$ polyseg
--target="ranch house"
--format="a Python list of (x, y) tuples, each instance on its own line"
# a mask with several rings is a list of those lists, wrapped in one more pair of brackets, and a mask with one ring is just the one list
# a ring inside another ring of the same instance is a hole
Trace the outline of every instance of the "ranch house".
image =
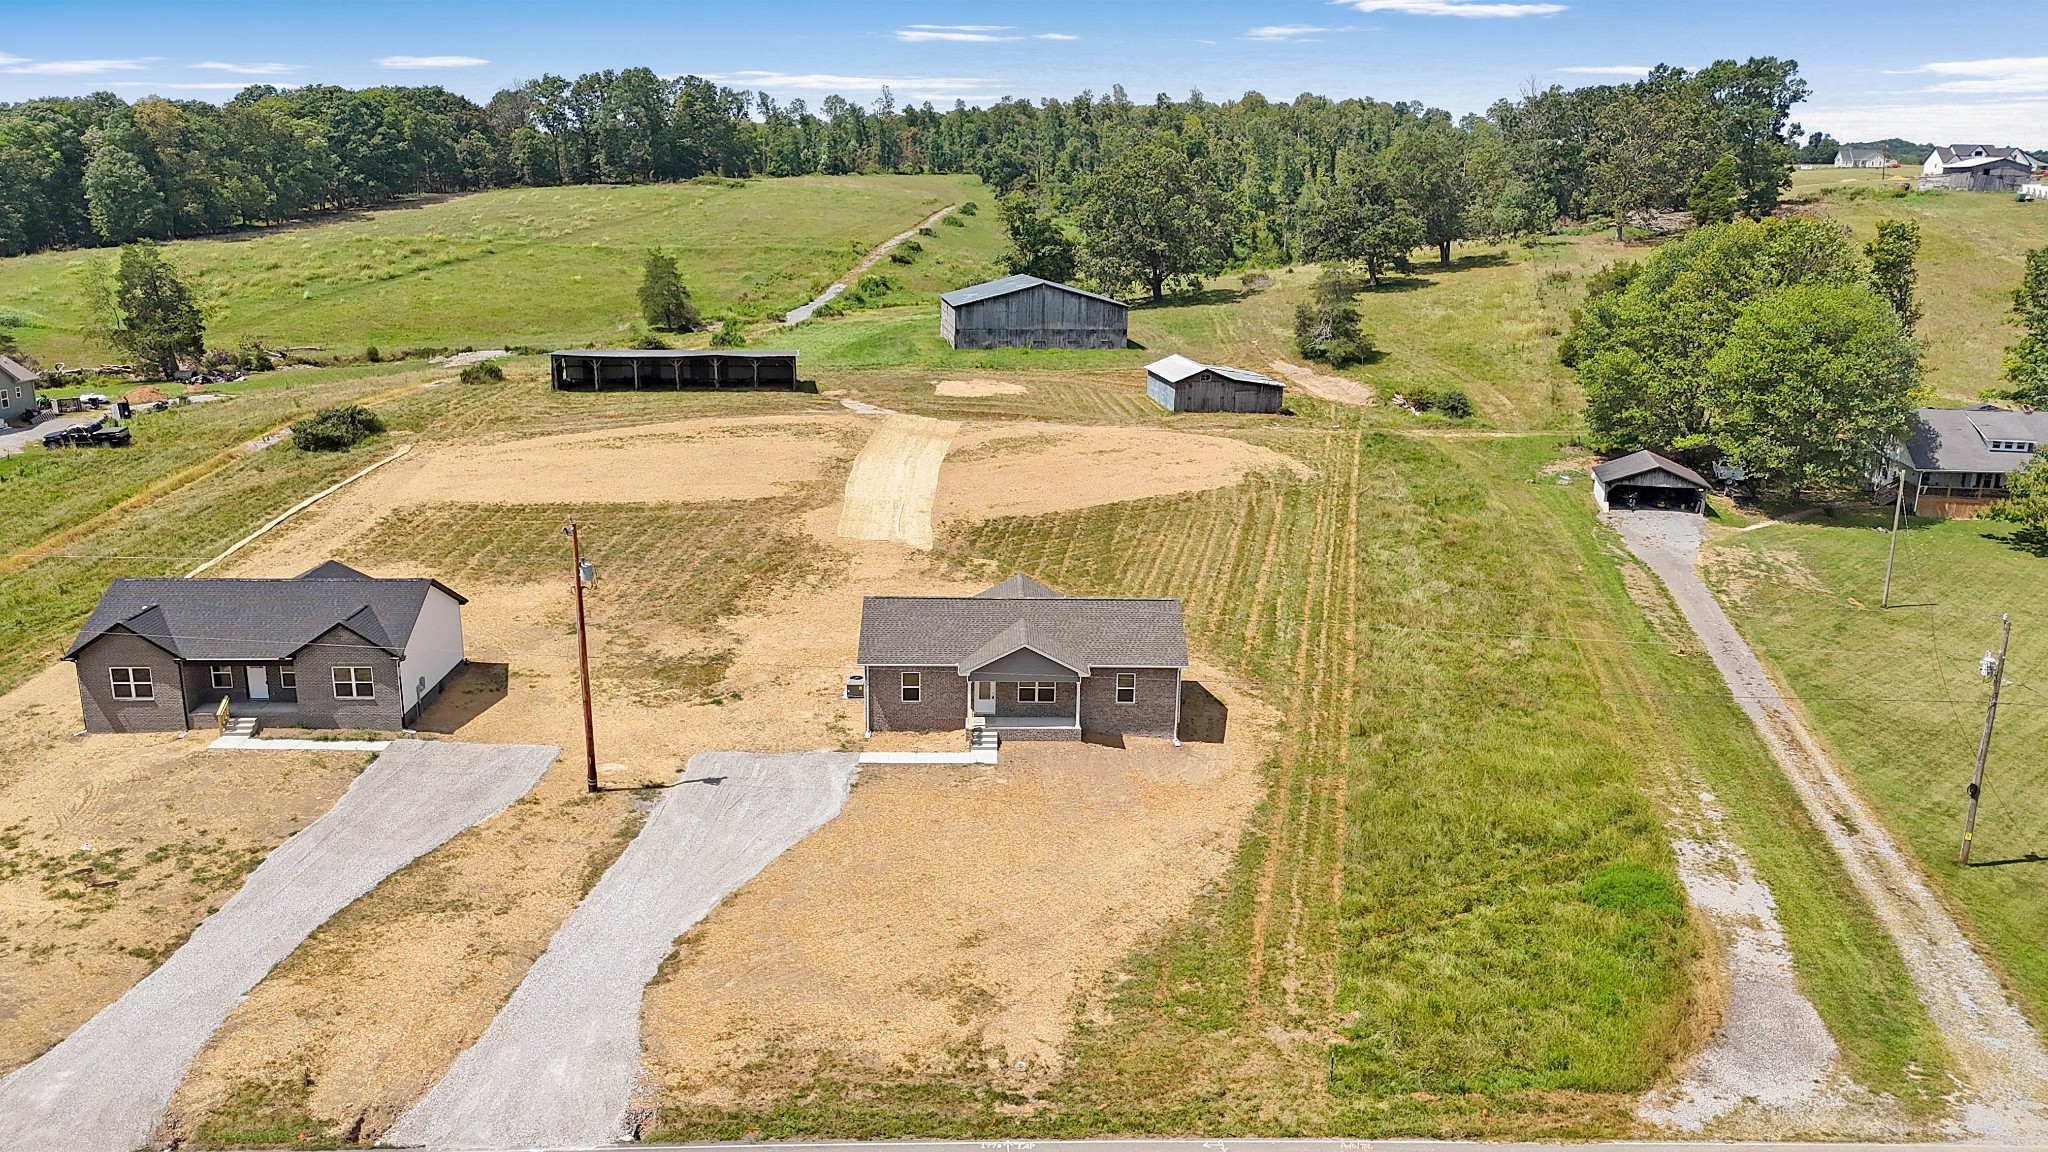
[(0, 356), (0, 422), (21, 423), (32, 420), (38, 409), (36, 386), (40, 375), (9, 357)]
[(2038, 445), (2048, 442), (2048, 412), (2023, 412), (1985, 404), (1963, 409), (1919, 408), (1913, 414), (1907, 439), (1892, 452), (1890, 475), (1881, 479), (1886, 488), (1895, 479), (1905, 484), (1904, 507), (1909, 514), (1946, 518), (1974, 518), (1986, 507), (2007, 497), (2006, 477), (2032, 462)]

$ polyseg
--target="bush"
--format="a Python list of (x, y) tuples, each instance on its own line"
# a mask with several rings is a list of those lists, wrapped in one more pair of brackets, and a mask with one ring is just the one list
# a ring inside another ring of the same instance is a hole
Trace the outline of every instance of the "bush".
[(643, 332), (631, 343), (630, 347), (642, 350), (661, 350), (668, 349), (672, 346), (660, 336), (652, 332)]
[(736, 318), (729, 317), (722, 324), (720, 328), (710, 339), (710, 346), (716, 348), (736, 348), (745, 346), (747, 342), (741, 322)]
[(967, 201), (962, 204), (958, 210), (960, 215), (969, 216), (977, 215), (978, 210), (978, 206), (976, 202), (972, 201)]
[(1326, 302), (1314, 305), (1306, 303), (1298, 305), (1295, 317), (1295, 336), (1297, 349), (1304, 358), (1342, 367), (1369, 362), (1377, 351), (1369, 335), (1361, 329), (1357, 310), (1348, 303)]
[(1417, 409), (1423, 411), (1433, 411), (1452, 419), (1463, 419), (1474, 415), (1474, 408), (1467, 394), (1460, 389), (1450, 388), (1440, 390), (1421, 387), (1404, 391), (1405, 398)]
[(382, 357), (380, 349), (374, 345), (369, 345), (365, 351), (365, 359), (370, 362), (374, 363), (382, 361)]
[(303, 451), (343, 451), (385, 430), (385, 425), (375, 413), (358, 405), (347, 405), (324, 410), (291, 425), (290, 430), (294, 446)]
[(928, 237), (934, 237), (937, 235), (936, 230), (929, 226), (922, 226), (917, 229), (917, 235)]
[(915, 254), (899, 248), (889, 253), (889, 260), (893, 263), (900, 265), (911, 265), (915, 259)]
[(958, 214), (950, 214), (942, 218), (941, 223), (946, 226), (955, 227), (966, 227), (965, 222), (959, 218)]
[(503, 370), (496, 361), (482, 361), (465, 366), (461, 371), (459, 378), (461, 383), (469, 385), (478, 385), (503, 381), (506, 377)]

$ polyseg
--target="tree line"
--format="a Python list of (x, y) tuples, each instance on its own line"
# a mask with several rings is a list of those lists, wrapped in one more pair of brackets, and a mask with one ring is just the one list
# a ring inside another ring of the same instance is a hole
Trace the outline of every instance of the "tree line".
[[(523, 81), (480, 104), (437, 87), (251, 86), (223, 105), (148, 97), (130, 104), (110, 94), (0, 104), (0, 254), (194, 236), (421, 194), (498, 187), (877, 172), (970, 173), (1054, 218), (1110, 229), (1144, 211), (1171, 217), (1188, 259), (1164, 255), (1165, 240), (1089, 252), (1081, 270), (1106, 288), (1139, 287), (1155, 293), (1226, 264), (1343, 255), (1378, 271), (1422, 245), (1446, 259), (1452, 242), (1546, 229), (1561, 220), (1628, 219), (1685, 207), (1709, 219), (1768, 215), (1789, 178), (1798, 128), (1788, 116), (1807, 91), (1793, 61), (1722, 61), (1695, 72), (1661, 67), (1638, 83), (1535, 90), (1460, 119), (1418, 103), (1303, 96), (1277, 103), (1255, 92), (1218, 103), (1200, 94), (1137, 103), (1124, 92), (951, 108), (826, 97), (816, 105), (638, 68)], [(1150, 203), (1117, 202), (1104, 189), (1128, 185)]]

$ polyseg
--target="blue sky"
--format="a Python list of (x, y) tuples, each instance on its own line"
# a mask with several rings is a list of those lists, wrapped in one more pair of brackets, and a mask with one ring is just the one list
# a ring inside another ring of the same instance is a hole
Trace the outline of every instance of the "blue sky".
[(829, 91), (866, 101), (887, 82), (900, 99), (985, 103), (1003, 96), (1068, 96), (1121, 82), (1135, 100), (1197, 88), (1217, 99), (1255, 89), (1277, 100), (1303, 93), (1417, 100), (1467, 113), (1529, 85), (1600, 83), (1660, 62), (1694, 67), (1719, 57), (1769, 54), (1797, 58), (1816, 95), (1797, 114), (1806, 127), (1846, 138), (2048, 143), (2048, 4), (2033, 0), (1298, 0), (1229, 3), (1218, 0), (1037, 0), (1027, 3), (788, 0), (697, 3), (429, 0), (269, 0), (265, 2), (0, 0), (0, 101), (98, 91), (221, 100), (246, 83), (437, 83), (480, 100), (518, 78), (644, 65), (668, 76), (687, 72), (814, 103)]

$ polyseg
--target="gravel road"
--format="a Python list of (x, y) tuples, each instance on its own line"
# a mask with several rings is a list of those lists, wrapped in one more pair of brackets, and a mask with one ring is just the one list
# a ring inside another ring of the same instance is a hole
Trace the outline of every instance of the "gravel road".
[(271, 852), (232, 898), (204, 922), (165, 963), (42, 1057), (0, 1082), (0, 1149), (34, 1149), (38, 1152), (127, 1152), (147, 1142), (188, 1065), (234, 1005), (314, 929), (400, 867), (511, 803), (534, 785), (558, 753), (553, 747), (397, 741), (356, 780), (333, 808)]
[(2040, 1039), (1902, 849), (1889, 836), (1775, 684), (1696, 571), (1703, 522), (1692, 514), (1641, 510), (1605, 514), (1634, 553), (1660, 577), (1792, 783), (1805, 806), (1900, 951), (1918, 993), (1975, 1097), (1963, 1107), (1968, 1133), (1983, 1139), (2028, 1143), (2048, 1140), (2048, 1110), (2040, 1103), (2048, 1092), (2048, 1058)]
[(565, 922), (481, 1038), (458, 1058), (446, 1076), (382, 1137), (388, 1145), (448, 1148), (603, 1146), (631, 1133), (628, 1114), (642, 1066), (639, 1021), (644, 987), (671, 952), (676, 938), (788, 848), (839, 813), (858, 770), (855, 753), (800, 754), (704, 753), (691, 758), (684, 778), (667, 791), (636, 838)]
[(895, 247), (914, 236), (920, 229), (936, 225), (940, 219), (955, 210), (956, 205), (950, 205), (933, 213), (911, 228), (892, 237), (868, 252), (851, 270), (821, 292), (817, 297), (785, 314), (785, 325), (794, 325), (810, 318), (817, 308), (836, 297)]

